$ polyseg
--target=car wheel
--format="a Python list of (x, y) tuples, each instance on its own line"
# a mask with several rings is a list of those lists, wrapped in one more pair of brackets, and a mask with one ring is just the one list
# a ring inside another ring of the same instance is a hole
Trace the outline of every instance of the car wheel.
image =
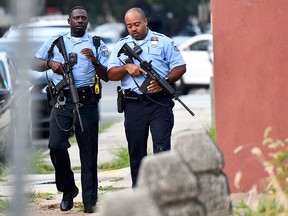
[(0, 161), (5, 164), (13, 162), (14, 158), (13, 159), (13, 154), (14, 138), (14, 126), (12, 126), (9, 130), (9, 134), (5, 144), (5, 148), (2, 155), (0, 157)]

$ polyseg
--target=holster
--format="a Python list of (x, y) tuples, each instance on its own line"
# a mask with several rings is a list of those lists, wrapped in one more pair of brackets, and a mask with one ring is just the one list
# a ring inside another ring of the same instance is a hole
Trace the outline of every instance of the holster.
[(45, 89), (47, 98), (47, 103), (49, 108), (52, 108), (53, 104), (52, 105), (52, 101), (55, 95), (57, 94), (54, 83), (52, 81), (48, 81), (47, 86)]
[(124, 94), (120, 86), (117, 86), (117, 109), (118, 113), (123, 113), (125, 104), (124, 98)]

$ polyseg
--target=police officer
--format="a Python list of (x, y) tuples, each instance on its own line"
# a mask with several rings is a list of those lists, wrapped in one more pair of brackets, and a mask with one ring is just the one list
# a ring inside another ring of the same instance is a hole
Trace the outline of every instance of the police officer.
[(65, 72), (63, 65), (65, 59), (57, 46), (53, 47), (51, 58), (48, 57), (50, 52), (51, 44), (62, 35), (67, 54), (74, 53), (77, 60), (74, 63), (72, 70), (81, 105), (79, 109), (80, 115), (75, 119), (75, 108), (72, 96), (67, 86), (58, 94), (54, 96), (54, 106), (51, 111), (50, 120), (50, 134), (49, 141), (50, 157), (55, 169), (56, 188), (64, 194), (60, 205), (60, 211), (69, 211), (73, 206), (73, 200), (77, 195), (79, 191), (75, 183), (68, 152), (68, 148), (70, 147), (69, 138), (72, 126), (74, 125), (75, 133), (80, 152), (81, 170), (82, 197), (85, 213), (94, 213), (97, 200), (98, 181), (97, 170), (98, 138), (98, 124), (99, 120), (98, 107), (99, 98), (95, 93), (94, 82), (96, 73), (103, 81), (108, 81), (106, 64), (109, 56), (107, 46), (101, 40), (99, 48), (93, 44), (92, 36), (87, 34), (86, 30), (88, 23), (88, 16), (86, 10), (81, 6), (77, 6), (72, 8), (69, 14), (68, 21), (70, 25), (70, 32), (61, 33), (48, 39), (37, 52), (32, 64), (32, 69), (39, 71), (44, 71), (51, 68), (53, 72), (53, 81), (56, 86), (62, 80)]
[(125, 104), (124, 109), (125, 122), (124, 123), (130, 159), (130, 165), (132, 181), (132, 187), (136, 186), (138, 171), (142, 158), (147, 155), (147, 141), (150, 127), (153, 144), (153, 152), (156, 153), (171, 149), (171, 134), (174, 123), (174, 117), (172, 109), (175, 103), (172, 100), (161, 88), (154, 79), (142, 91), (140, 88), (146, 77), (145, 72), (139, 65), (136, 59), (129, 59), (124, 55), (118, 55), (119, 51), (125, 42), (139, 54), (140, 58), (149, 62), (151, 59), (153, 68), (162, 78), (166, 78), (166, 81), (172, 84), (179, 79), (186, 72), (186, 65), (178, 49), (173, 41), (165, 35), (150, 30), (147, 26), (148, 22), (142, 9), (138, 8), (130, 8), (125, 15), (125, 22), (129, 35), (119, 40), (115, 45), (108, 62), (108, 76), (110, 80), (116, 81), (121, 80), (121, 86), (124, 91)]

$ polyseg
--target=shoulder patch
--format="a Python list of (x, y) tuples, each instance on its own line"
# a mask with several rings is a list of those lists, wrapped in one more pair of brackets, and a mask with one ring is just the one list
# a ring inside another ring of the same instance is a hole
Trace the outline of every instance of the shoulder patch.
[(174, 50), (179, 52), (180, 51), (178, 47), (177, 46), (173, 40), (171, 43), (174, 48)]
[(104, 47), (101, 47), (101, 51), (100, 51), (102, 56), (106, 57), (109, 56), (109, 52), (107, 47), (106, 46), (102, 46)]

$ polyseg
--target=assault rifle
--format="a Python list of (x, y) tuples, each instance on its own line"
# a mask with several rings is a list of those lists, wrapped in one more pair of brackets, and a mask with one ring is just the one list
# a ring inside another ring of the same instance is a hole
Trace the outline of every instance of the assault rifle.
[(69, 90), (71, 95), (74, 107), (74, 111), (75, 110), (78, 117), (82, 132), (84, 131), (79, 109), (82, 105), (79, 100), (78, 92), (76, 87), (75, 84), (74, 75), (73, 77), (72, 69), (73, 65), (77, 62), (77, 57), (76, 53), (69, 53), (69, 60), (68, 58), (63, 38), (63, 36), (61, 36), (54, 41), (51, 47), (48, 52), (48, 56), (49, 55), (49, 51), (53, 50), (53, 49), (55, 45), (58, 47), (59, 51), (63, 56), (64, 60), (64, 69), (65, 73), (63, 74), (63, 78), (58, 84), (54, 86), (54, 92), (58, 94), (64, 87), (68, 85), (69, 86)]
[(179, 101), (184, 108), (193, 116), (195, 115), (181, 100), (178, 96), (175, 89), (163, 78), (155, 71), (152, 67), (151, 61), (149, 62), (142, 60), (136, 52), (141, 53), (142, 49), (138, 46), (134, 47), (134, 51), (126, 42), (122, 47), (118, 53), (118, 58), (122, 53), (125, 55), (130, 59), (134, 58), (135, 59), (140, 63), (140, 67), (145, 70), (147, 74), (147, 79), (143, 82), (148, 82), (149, 84), (151, 80), (155, 80), (162, 89), (173, 98)]

